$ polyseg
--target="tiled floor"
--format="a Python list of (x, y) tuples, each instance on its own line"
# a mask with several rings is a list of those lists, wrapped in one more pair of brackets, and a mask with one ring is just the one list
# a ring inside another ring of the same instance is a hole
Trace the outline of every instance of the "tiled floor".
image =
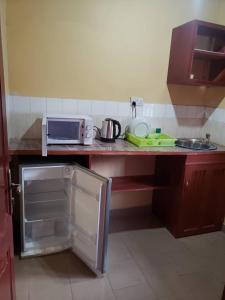
[(225, 234), (221, 232), (214, 233), (175, 240), (165, 228), (152, 229), (111, 234), (109, 244), (109, 261), (108, 274), (103, 278), (97, 279), (79, 259), (69, 252), (43, 257), (22, 260), (16, 259), (16, 280), (17, 300), (125, 300), (221, 300), (225, 279)]

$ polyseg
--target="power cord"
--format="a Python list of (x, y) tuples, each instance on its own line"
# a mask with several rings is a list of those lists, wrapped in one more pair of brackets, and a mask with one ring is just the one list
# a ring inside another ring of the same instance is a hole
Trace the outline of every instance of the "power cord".
[(136, 103), (134, 100), (131, 104), (132, 108), (132, 118), (136, 118)]
[(97, 133), (95, 134), (98, 134), (100, 138), (101, 135), (101, 132), (99, 128), (97, 126), (93, 126), (93, 130)]

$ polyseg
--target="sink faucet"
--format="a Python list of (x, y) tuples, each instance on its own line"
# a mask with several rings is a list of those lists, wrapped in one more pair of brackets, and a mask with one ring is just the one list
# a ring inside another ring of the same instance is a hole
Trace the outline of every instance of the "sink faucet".
[(211, 134), (207, 133), (206, 134), (205, 142), (209, 144), (210, 142), (210, 135)]

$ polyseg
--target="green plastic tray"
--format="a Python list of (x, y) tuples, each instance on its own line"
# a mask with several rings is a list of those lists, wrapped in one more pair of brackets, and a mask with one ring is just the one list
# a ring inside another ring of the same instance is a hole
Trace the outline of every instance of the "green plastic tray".
[(176, 139), (171, 137), (168, 135), (161, 133), (157, 133), (149, 134), (147, 138), (144, 138), (136, 136), (130, 133), (127, 133), (126, 137), (128, 141), (134, 144), (139, 147), (154, 146), (175, 146), (175, 143)]

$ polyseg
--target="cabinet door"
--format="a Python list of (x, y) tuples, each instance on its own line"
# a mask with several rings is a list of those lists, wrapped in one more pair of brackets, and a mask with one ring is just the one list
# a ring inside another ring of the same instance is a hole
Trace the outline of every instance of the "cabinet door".
[(225, 165), (221, 164), (210, 164), (206, 165), (202, 165), (190, 166), (186, 168), (183, 192), (180, 203), (180, 220), (181, 230), (185, 235), (191, 234), (205, 232), (219, 229), (223, 221), (225, 210), (224, 191), (225, 193)]
[(201, 229), (208, 229), (219, 228), (223, 222), (225, 213), (225, 197), (224, 199), (225, 191), (225, 165), (221, 164), (216, 164), (208, 166), (206, 172), (202, 188), (204, 192), (204, 198), (201, 204), (201, 210), (200, 225)]
[(105, 273), (106, 269), (107, 244), (108, 236), (109, 214), (111, 190), (111, 179), (105, 178), (80, 166), (74, 166), (74, 174), (72, 180), (72, 196), (71, 209), (72, 231), (72, 248), (74, 253), (78, 256), (98, 275)]
[(179, 220), (180, 226), (181, 231), (186, 234), (194, 232), (199, 229), (200, 225), (201, 205), (203, 201), (204, 197), (204, 179), (206, 174), (206, 170), (196, 167), (188, 167), (185, 172), (183, 192), (181, 196), (180, 203), (180, 211), (179, 216), (180, 222)]
[(21, 196), (21, 222), (22, 256), (37, 255), (46, 254), (60, 251), (65, 249), (70, 248), (70, 218), (70, 204), (71, 196), (70, 192), (71, 186), (71, 179), (73, 172), (72, 166), (65, 164), (34, 164), (32, 165), (20, 165), (20, 172)]

